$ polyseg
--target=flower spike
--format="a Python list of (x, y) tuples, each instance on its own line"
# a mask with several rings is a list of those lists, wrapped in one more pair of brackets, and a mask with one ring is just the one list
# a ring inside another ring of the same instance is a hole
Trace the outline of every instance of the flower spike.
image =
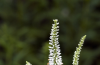
[(81, 39), (78, 45), (80, 47), (77, 47), (75, 53), (74, 51), (73, 63), (71, 64), (75, 65), (78, 65), (79, 61), (78, 62), (79, 58), (79, 57), (83, 44), (86, 37), (86, 35), (84, 35)]
[(49, 55), (49, 63), (46, 65), (62, 65), (63, 64), (62, 61), (62, 56), (60, 56), (61, 52), (60, 54), (60, 49), (59, 45), (60, 47), (58, 40), (58, 38), (59, 34), (58, 36), (59, 31), (58, 33), (59, 29), (58, 30), (59, 26), (56, 26), (60, 23), (58, 23), (58, 19), (54, 19), (53, 22), (54, 20), (54, 24), (52, 24), (52, 27), (50, 35), (52, 36), (50, 36), (49, 45), (50, 43), (49, 50), (50, 54)]

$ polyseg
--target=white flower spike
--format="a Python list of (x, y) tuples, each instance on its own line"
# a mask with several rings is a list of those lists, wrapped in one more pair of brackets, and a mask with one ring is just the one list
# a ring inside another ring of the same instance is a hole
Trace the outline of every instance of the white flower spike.
[(78, 45), (80, 47), (76, 48), (76, 51), (74, 52), (73, 63), (71, 64), (75, 65), (78, 65), (79, 61), (78, 63), (80, 53), (85, 39), (86, 37), (86, 35), (84, 35), (81, 39)]
[(54, 20), (54, 24), (52, 24), (52, 27), (50, 35), (52, 36), (50, 36), (49, 45), (50, 43), (49, 49), (50, 53), (49, 56), (49, 60), (48, 58), (49, 62), (47, 65), (62, 65), (63, 64), (62, 61), (62, 56), (60, 56), (61, 52), (60, 54), (60, 49), (59, 45), (60, 47), (58, 40), (58, 35), (59, 37), (58, 33), (59, 29), (58, 30), (59, 26), (56, 26), (60, 23), (58, 23), (58, 19), (54, 19), (53, 22)]

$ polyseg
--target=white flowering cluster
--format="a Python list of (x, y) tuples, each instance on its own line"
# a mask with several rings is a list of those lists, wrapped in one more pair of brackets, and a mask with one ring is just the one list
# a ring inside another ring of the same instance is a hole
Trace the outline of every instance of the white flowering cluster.
[[(62, 61), (62, 56), (59, 55), (61, 55), (60, 50), (60, 46), (58, 40), (59, 34), (58, 36), (59, 31), (58, 33), (59, 29), (58, 30), (59, 26), (56, 26), (59, 24), (57, 19), (52, 20), (54, 21), (54, 24), (52, 24), (52, 27), (50, 35), (52, 36), (50, 36), (49, 45), (50, 43), (49, 50), (50, 54), (49, 55), (49, 60), (48, 58), (49, 61), (47, 65), (62, 65), (63, 64)], [(81, 39), (78, 45), (80, 47), (77, 47), (75, 53), (74, 51), (73, 63), (71, 64), (75, 65), (78, 65), (79, 56), (83, 45), (84, 41), (86, 37), (86, 35), (84, 35)], [(31, 64), (30, 63), (26, 61), (26, 65), (33, 65)]]
[(71, 64), (75, 65), (79, 65), (78, 64), (79, 57), (83, 44), (86, 37), (86, 35), (84, 35), (81, 39), (78, 45), (80, 47), (76, 48), (76, 51), (74, 52), (73, 63)]
[(49, 50), (50, 52), (49, 57), (49, 61), (48, 65), (62, 65), (63, 64), (62, 61), (62, 57), (59, 55), (61, 54), (60, 51), (60, 46), (58, 40), (58, 35), (59, 37), (58, 33), (59, 29), (58, 30), (59, 26), (56, 26), (60, 23), (56, 22), (59, 20), (56, 19), (52, 21), (54, 21), (54, 24), (52, 24), (52, 27), (50, 35), (52, 36), (50, 36), (49, 45), (50, 43)]

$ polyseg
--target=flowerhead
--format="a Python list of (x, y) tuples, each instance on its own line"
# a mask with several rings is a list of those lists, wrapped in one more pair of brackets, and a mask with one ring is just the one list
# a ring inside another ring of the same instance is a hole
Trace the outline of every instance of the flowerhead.
[(83, 44), (86, 37), (86, 35), (84, 35), (81, 39), (78, 45), (80, 47), (77, 47), (75, 53), (74, 51), (73, 63), (71, 64), (75, 65), (78, 65), (79, 61), (78, 62), (79, 58), (79, 57)]
[(50, 43), (49, 50), (50, 54), (49, 55), (49, 65), (62, 65), (63, 64), (62, 61), (62, 56), (60, 56), (61, 52), (60, 54), (60, 46), (58, 40), (58, 35), (59, 37), (58, 32), (59, 34), (58, 30), (59, 31), (58, 27), (59, 29), (58, 23), (59, 25), (58, 19), (54, 19), (53, 22), (54, 20), (54, 24), (52, 24), (52, 27), (50, 35), (52, 36), (50, 36), (49, 45)]

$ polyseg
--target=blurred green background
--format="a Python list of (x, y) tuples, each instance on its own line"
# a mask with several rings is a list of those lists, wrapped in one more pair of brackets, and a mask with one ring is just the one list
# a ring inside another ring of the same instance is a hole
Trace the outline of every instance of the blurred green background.
[(48, 54), (49, 56), (48, 46), (50, 33), (53, 22), (53, 19), (58, 19), (58, 20), (60, 23), (60, 29), (59, 36), (60, 34), (59, 40), (61, 47), (61, 51), (64, 65), (72, 65), (73, 55), (76, 48), (77, 47), (81, 37), (84, 35), (87, 35), (87, 37), (84, 43), (84, 45), (82, 51), (80, 55), (79, 65), (100, 65), (100, 22), (100, 0), (0, 0), (0, 65), (25, 65), (26, 60), (33, 64), (34, 65), (47, 65), (48, 61)]

